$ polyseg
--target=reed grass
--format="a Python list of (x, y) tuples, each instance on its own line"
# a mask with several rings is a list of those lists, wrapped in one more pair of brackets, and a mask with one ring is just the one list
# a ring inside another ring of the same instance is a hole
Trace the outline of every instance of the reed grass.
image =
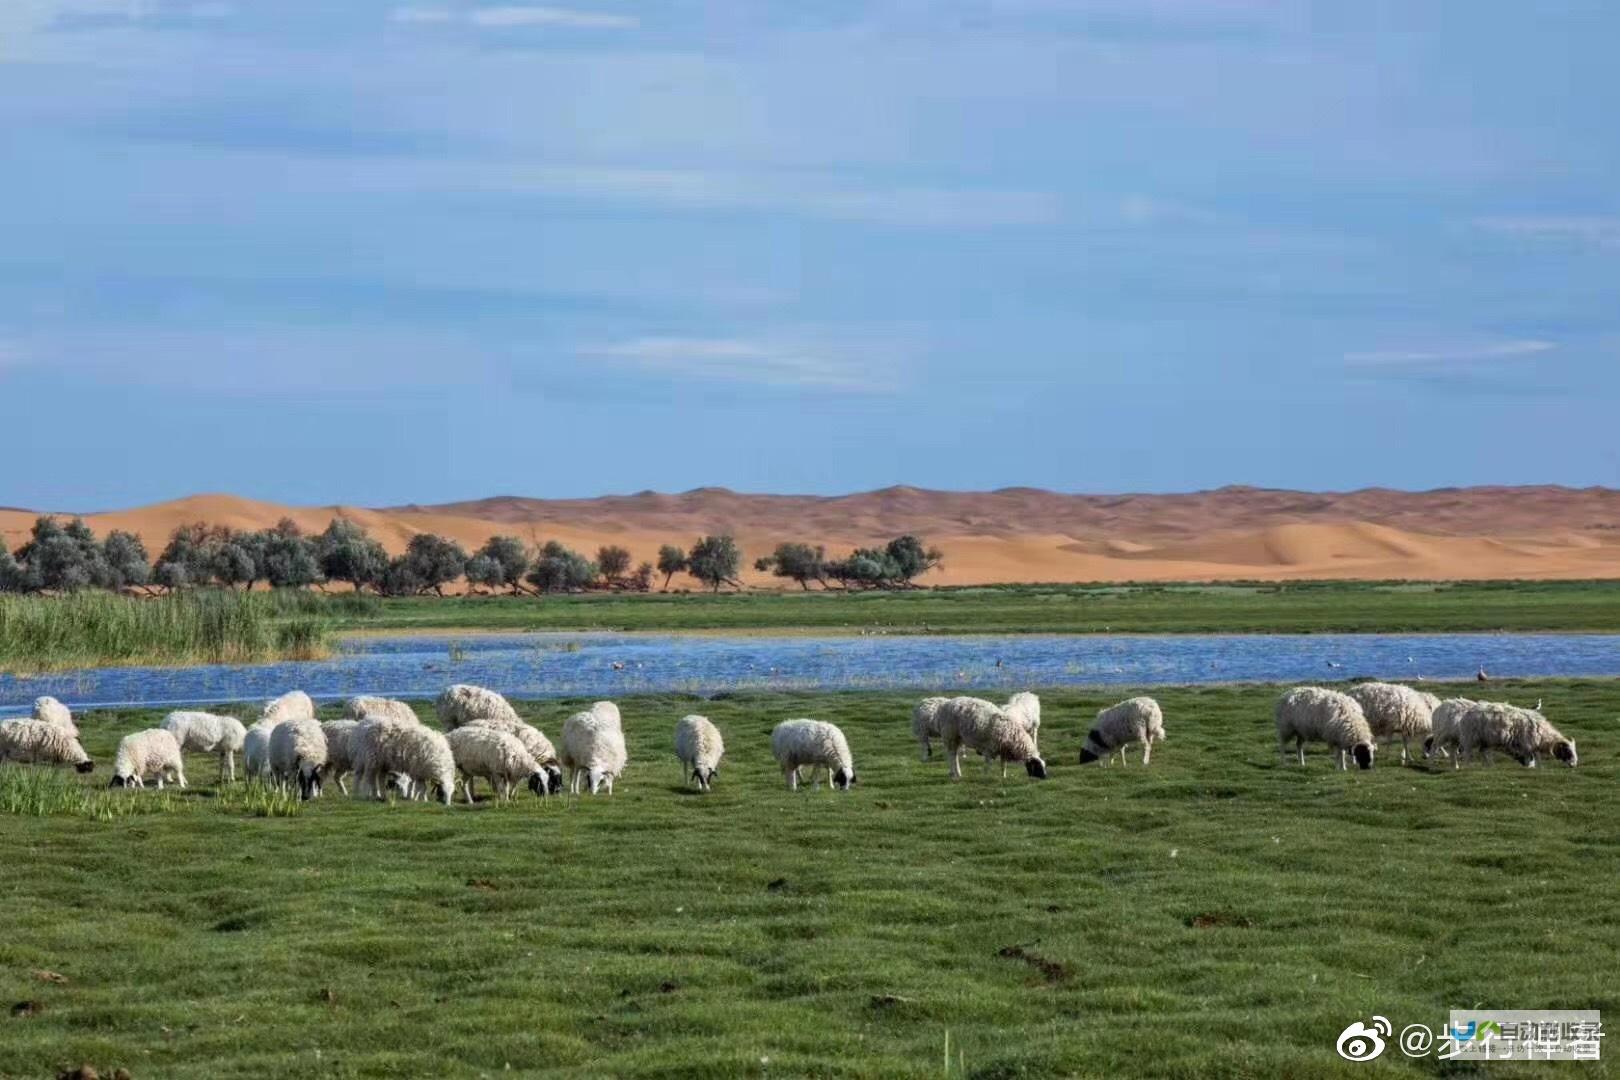
[(247, 663), (281, 659), (314, 659), (328, 654), (328, 619), (276, 594), (244, 594), (218, 590), (198, 590), (157, 598), (141, 598), (96, 592), (47, 597), (0, 597), (0, 672), (28, 673), (84, 667), (152, 664)]

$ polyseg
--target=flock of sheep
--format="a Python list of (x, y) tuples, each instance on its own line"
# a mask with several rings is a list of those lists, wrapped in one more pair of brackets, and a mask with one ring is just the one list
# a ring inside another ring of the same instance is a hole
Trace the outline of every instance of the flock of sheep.
[[(247, 776), (314, 799), (329, 782), (347, 795), (350, 776), (356, 797), (383, 799), (392, 790), (411, 800), (435, 796), (448, 806), (459, 789), (471, 804), (477, 781), (488, 780), (499, 801), (509, 801), (522, 784), (542, 799), (562, 792), (566, 776), (571, 794), (611, 792), (628, 759), (619, 709), (603, 700), (563, 721), (560, 751), (494, 690), (455, 684), (438, 696), (434, 707), (444, 731), (427, 726), (407, 703), (368, 695), (348, 700), (343, 719), (319, 722), (310, 696), (298, 690), (269, 701), (251, 727), (232, 717), (189, 711), (170, 712), (160, 726), (123, 736), (116, 750), (111, 787), (142, 787), (149, 781), (186, 786), (183, 752), (217, 755), (221, 780), (236, 780), (235, 756), (240, 752)], [(1274, 709), (1279, 755), (1286, 766), (1291, 742), (1302, 765), (1305, 742), (1326, 742), (1340, 769), (1372, 767), (1379, 742), (1401, 742), (1404, 765), (1418, 740), (1425, 757), (1450, 756), (1454, 765), (1500, 751), (1529, 767), (1545, 756), (1575, 767), (1577, 749), (1538, 711), (1504, 703), (1440, 698), (1403, 685), (1368, 681), (1340, 691), (1316, 687), (1297, 687), (1283, 693)], [(979, 754), (986, 766), (1022, 764), (1031, 778), (1046, 779), (1048, 767), (1039, 752), (1040, 700), (1024, 691), (1002, 705), (974, 697), (927, 697), (914, 708), (911, 727), (925, 761), (938, 740), (950, 758), (949, 777), (960, 778), (963, 751)], [(858, 781), (848, 742), (836, 724), (797, 718), (775, 726), (770, 745), (790, 790), (798, 788), (807, 767), (818, 788), (822, 769), (830, 787), (846, 791)], [(83, 773), (94, 771), (69, 710), (54, 698), (41, 697), (29, 718), (0, 723), (0, 762), (70, 766)], [(1140, 743), (1143, 766), (1150, 764), (1152, 745), (1165, 740), (1163, 711), (1152, 697), (1135, 697), (1099, 711), (1082, 744), (1080, 764), (1107, 760)], [(718, 774), (725, 747), (720, 731), (705, 717), (690, 714), (676, 724), (673, 749), (689, 782), (708, 791)]]
[(1294, 742), (1300, 764), (1304, 763), (1304, 743), (1311, 741), (1325, 742), (1335, 754), (1341, 771), (1353, 759), (1360, 769), (1371, 769), (1379, 740), (1402, 743), (1401, 763), (1410, 760), (1413, 740), (1419, 740), (1425, 757), (1450, 756), (1455, 769), (1478, 755), (1489, 765), (1493, 751), (1500, 751), (1529, 768), (1546, 756), (1573, 768), (1578, 761), (1575, 742), (1564, 737), (1539, 711), (1501, 702), (1483, 702), (1462, 698), (1445, 699), (1398, 684), (1369, 682), (1353, 685), (1343, 692), (1317, 687), (1297, 687), (1282, 694), (1275, 711), (1279, 756), (1285, 765), (1289, 760), (1288, 743)]

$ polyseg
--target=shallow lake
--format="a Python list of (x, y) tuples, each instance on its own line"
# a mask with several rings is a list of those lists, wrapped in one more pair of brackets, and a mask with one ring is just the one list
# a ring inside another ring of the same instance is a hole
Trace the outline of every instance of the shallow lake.
[(40, 694), (52, 694), (75, 708), (258, 701), (298, 687), (323, 700), (367, 693), (406, 698), (430, 698), (451, 682), (479, 683), (516, 697), (605, 696), (674, 691), (706, 695), (738, 689), (816, 690), (905, 688), (949, 692), (1069, 685), (1139, 686), (1247, 681), (1302, 682), (1373, 676), (1403, 680), (1472, 678), (1481, 666), (1495, 676), (1620, 676), (1620, 636), (1567, 634), (1309, 635), (725, 637), (631, 635), (603, 633), (545, 634), (347, 638), (331, 660), (267, 665), (92, 669), (25, 678), (0, 675), (0, 714), (17, 714)]

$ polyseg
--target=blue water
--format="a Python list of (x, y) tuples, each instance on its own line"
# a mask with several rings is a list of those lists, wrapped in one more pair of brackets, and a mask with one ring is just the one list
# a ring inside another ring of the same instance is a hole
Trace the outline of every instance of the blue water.
[(1496, 676), (1620, 676), (1620, 636), (1563, 634), (1317, 635), (726, 637), (548, 633), (516, 635), (363, 638), (345, 640), (336, 656), (326, 661), (247, 666), (92, 669), (28, 678), (0, 676), (0, 714), (16, 714), (43, 693), (78, 707), (256, 702), (298, 687), (323, 700), (367, 693), (406, 698), (430, 698), (450, 682), (484, 684), (515, 697), (610, 696), (670, 690), (703, 694), (740, 689), (918, 689), (961, 691), (1097, 684), (1137, 686), (1245, 681), (1302, 682), (1372, 676), (1405, 680), (1472, 678), (1481, 666)]

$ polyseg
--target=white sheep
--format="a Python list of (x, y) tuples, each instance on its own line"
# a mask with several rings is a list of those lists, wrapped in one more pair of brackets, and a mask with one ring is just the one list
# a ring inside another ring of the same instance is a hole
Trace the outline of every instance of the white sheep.
[(1459, 747), (1458, 723), (1465, 712), (1478, 702), (1461, 697), (1445, 699), (1437, 704), (1431, 713), (1431, 733), (1424, 741), (1424, 758), (1432, 758), (1438, 755), (1455, 757)]
[(482, 727), (502, 732), (516, 738), (539, 764), (546, 777), (545, 789), (537, 793), (544, 797), (560, 793), (563, 785), (563, 772), (558, 755), (549, 739), (537, 728), (523, 721), (491, 717), (481, 717), (468, 722), (465, 727)]
[(463, 777), (467, 803), (474, 803), (474, 782), (480, 778), (488, 779), (494, 787), (497, 799), (503, 802), (510, 801), (518, 784), (526, 780), (531, 791), (538, 795), (544, 795), (548, 788), (548, 776), (539, 763), (515, 736), (489, 727), (473, 724), (456, 729), (446, 736), (456, 766)]
[(723, 737), (713, 723), (701, 715), (688, 715), (677, 722), (674, 738), (675, 753), (689, 779), (701, 790), (709, 791), (716, 776), (724, 753)]
[(173, 734), (160, 728), (152, 728), (127, 735), (121, 739), (116, 751), (113, 777), (109, 786), (116, 788), (130, 787), (144, 788), (146, 779), (155, 779), (158, 790), (162, 790), (167, 779), (183, 789), (187, 787), (180, 746)]
[(160, 726), (175, 736), (183, 751), (217, 754), (219, 761), (219, 777), (221, 781), (235, 782), (235, 754), (243, 750), (247, 732), (243, 724), (232, 717), (201, 712), (175, 711), (168, 714)]
[(388, 785), (395, 786), (408, 796), (425, 799), (431, 786), (438, 786), (440, 802), (450, 806), (456, 786), (454, 756), (444, 735), (424, 725), (386, 717), (373, 717), (359, 723), (353, 734), (352, 751), (357, 797), (373, 796), (381, 800)]
[(1563, 737), (1539, 711), (1497, 702), (1478, 702), (1463, 712), (1457, 723), (1458, 754), (1454, 766), (1459, 767), (1463, 759), (1481, 755), (1486, 764), (1490, 764), (1492, 750), (1501, 750), (1527, 767), (1536, 767), (1540, 755), (1548, 755), (1574, 768), (1578, 760), (1574, 742)]
[(1406, 764), (1410, 757), (1411, 739), (1426, 740), (1432, 731), (1432, 715), (1434, 707), (1421, 692), (1403, 685), (1377, 682), (1366, 682), (1351, 686), (1346, 693), (1358, 702), (1375, 737), (1400, 742), (1402, 746), (1401, 763)]
[(1126, 759), (1126, 750), (1131, 744), (1142, 743), (1142, 765), (1150, 764), (1152, 744), (1166, 740), (1162, 710), (1158, 702), (1151, 697), (1139, 696), (1100, 710), (1084, 739), (1079, 760), (1082, 765), (1101, 760), (1111, 763), (1113, 754), (1118, 751), (1122, 765)]
[(339, 789), (342, 794), (350, 794), (343, 778), (353, 772), (353, 734), (360, 721), (344, 719), (321, 722), (327, 745), (327, 767), (326, 774)]
[(293, 690), (265, 703), (260, 719), (273, 725), (287, 720), (301, 717), (313, 719), (316, 715), (314, 703), (308, 694), (300, 690)]
[(270, 765), (270, 739), (275, 727), (279, 726), (279, 721), (272, 718), (261, 718), (247, 729), (244, 736), (242, 752), (244, 771), (244, 779), (263, 782), (269, 779)]
[(1021, 723), (1038, 745), (1041, 708), (1039, 697), (1030, 691), (1015, 693), (1003, 707), (1003, 712)]
[(914, 709), (912, 715), (912, 733), (919, 743), (920, 757), (925, 762), (931, 759), (932, 740), (940, 738), (941, 734), (938, 723), (937, 710), (950, 698), (939, 696), (932, 696), (923, 699)]
[(858, 782), (846, 737), (835, 724), (809, 719), (793, 719), (777, 724), (771, 735), (772, 752), (782, 769), (789, 790), (797, 790), (800, 780), (799, 769), (805, 765), (811, 768), (816, 787), (820, 787), (819, 770), (826, 769), (830, 787), (847, 791)]
[[(599, 703), (588, 710), (573, 714), (564, 723), (562, 733), (561, 765), (569, 772), (570, 793), (579, 794), (582, 781), (588, 782), (590, 794), (597, 794), (604, 786), (608, 794), (612, 795), (614, 780), (621, 775), (627, 765), (627, 752), (617, 708), (608, 703)], [(607, 704), (612, 711), (598, 707)]]
[(969, 697), (956, 697), (948, 700), (938, 707), (936, 714), (942, 740), (950, 760), (949, 776), (954, 779), (961, 777), (960, 759), (963, 748), (980, 753), (988, 770), (993, 761), (1001, 761), (1003, 778), (1009, 761), (1024, 763), (1028, 776), (1037, 779), (1046, 779), (1045, 762), (1039, 755), (1034, 735), (1027, 725), (1027, 717), (1010, 713), (986, 700)]
[(49, 696), (41, 696), (33, 702), (31, 717), (35, 720), (52, 724), (65, 730), (76, 739), (80, 735), (70, 710), (56, 698)]
[(504, 697), (495, 691), (474, 685), (456, 684), (445, 689), (435, 701), (435, 710), (441, 722), (447, 730), (453, 730), (470, 722), (475, 719), (492, 718), (517, 721), (521, 719), (516, 711)]
[(373, 715), (389, 716), (412, 722), (420, 722), (419, 716), (408, 703), (394, 699), (372, 696), (357, 696), (349, 699), (345, 704), (344, 717), (357, 722)]
[(1377, 745), (1359, 704), (1346, 694), (1318, 687), (1297, 687), (1282, 694), (1274, 708), (1279, 754), (1284, 765), (1288, 762), (1287, 741), (1296, 740), (1299, 763), (1304, 765), (1304, 746), (1307, 741), (1324, 741), (1335, 752), (1339, 769), (1345, 770), (1352, 756), (1360, 769), (1371, 769)]
[(301, 799), (320, 798), (323, 775), (328, 760), (327, 743), (322, 725), (313, 718), (299, 717), (275, 726), (270, 739), (270, 759), (272, 778), (279, 788), (287, 789), (296, 781)]
[(71, 765), (78, 773), (90, 773), (94, 767), (93, 761), (84, 750), (76, 735), (55, 723), (31, 719), (19, 719), (0, 725), (0, 762), (10, 761), (22, 764)]

